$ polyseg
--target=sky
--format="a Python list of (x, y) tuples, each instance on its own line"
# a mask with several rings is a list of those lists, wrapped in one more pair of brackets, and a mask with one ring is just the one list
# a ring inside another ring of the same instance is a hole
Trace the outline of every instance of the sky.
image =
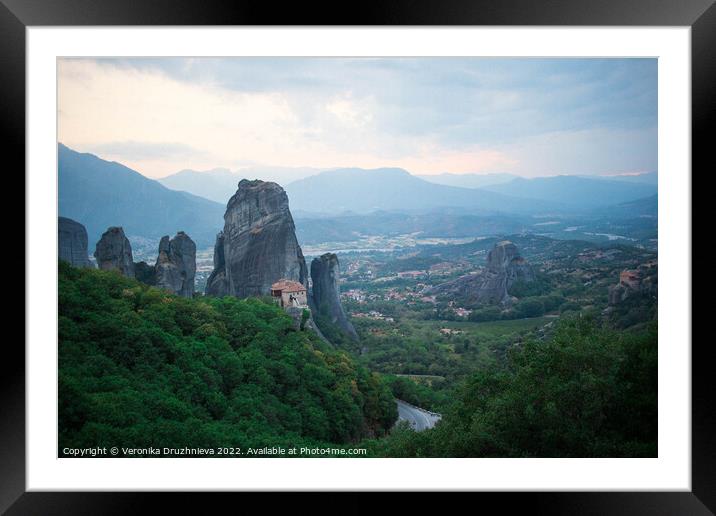
[(414, 174), (511, 173), (526, 177), (566, 174), (589, 175), (635, 174), (657, 170), (657, 59), (383, 58), (285, 58), (66, 58), (58, 61), (58, 139), (71, 148), (124, 164), (151, 178), (160, 178), (184, 169), (206, 170), (221, 167), (236, 170), (245, 166), (403, 168)]

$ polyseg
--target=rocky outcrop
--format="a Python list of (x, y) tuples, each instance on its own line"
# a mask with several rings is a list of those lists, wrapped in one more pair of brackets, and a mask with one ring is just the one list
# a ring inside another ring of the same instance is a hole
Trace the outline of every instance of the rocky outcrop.
[(160, 242), (158, 256), (155, 266), (155, 278), (156, 286), (174, 293), (180, 296), (191, 298), (194, 292), (194, 282), (196, 270), (196, 245), (187, 234), (180, 230), (173, 239), (168, 236), (163, 236)]
[(608, 304), (612, 306), (619, 304), (627, 298), (630, 290), (629, 288), (621, 283), (610, 286), (608, 292)]
[(487, 303), (501, 303), (510, 302), (509, 290), (514, 283), (518, 281), (529, 282), (534, 280), (534, 272), (525, 259), (520, 256), (517, 246), (511, 242), (506, 240), (497, 243), (487, 255), (487, 270), (483, 276), (484, 280), (480, 288), (479, 296)]
[(437, 286), (427, 292), (429, 294), (449, 294), (473, 303), (509, 305), (513, 300), (508, 291), (514, 283), (518, 281), (530, 282), (534, 280), (534, 272), (525, 259), (521, 257), (515, 244), (506, 240), (497, 243), (488, 254), (486, 268), (482, 272), (465, 276)]
[(134, 265), (131, 246), (129, 241), (126, 237), (122, 227), (110, 227), (101, 237), (101, 239), (97, 242), (94, 256), (97, 262), (98, 267), (103, 270), (117, 270), (122, 274), (128, 277), (135, 278)]
[(58, 217), (58, 257), (76, 267), (92, 267), (88, 252), (88, 237), (86, 229), (82, 224), (74, 220), (64, 217)]
[(226, 276), (224, 254), (224, 234), (222, 230), (217, 235), (214, 248), (213, 261), (214, 268), (207, 281), (205, 289), (205, 294), (218, 297), (228, 295), (228, 285), (226, 281)]
[(284, 308), (285, 313), (289, 315), (293, 321), (293, 330), (298, 331), (303, 330), (306, 324), (310, 317), (310, 311), (304, 307), (299, 307), (292, 306)]
[(337, 326), (347, 335), (354, 340), (358, 340), (357, 334), (353, 326), (347, 317), (340, 301), (339, 290), (339, 262), (337, 256), (332, 253), (327, 253), (318, 258), (314, 258), (311, 264), (312, 291), (309, 301), (314, 312), (326, 318), (333, 324)]
[(297, 281), (307, 286), (308, 275), (305, 260), (295, 234), (295, 226), (288, 205), (288, 198), (284, 190), (276, 183), (257, 180), (241, 180), (236, 193), (229, 201), (225, 212), (223, 234), (216, 238), (219, 252), (215, 252), (215, 267), (206, 288), (207, 294), (243, 297), (269, 295), (271, 285), (281, 279)]
[(658, 267), (656, 261), (642, 264), (637, 269), (631, 270), (623, 270), (620, 274), (619, 283), (609, 287), (608, 294), (608, 301), (609, 305), (614, 306), (620, 304), (628, 298), (638, 295), (651, 295), (656, 296), (658, 288)]

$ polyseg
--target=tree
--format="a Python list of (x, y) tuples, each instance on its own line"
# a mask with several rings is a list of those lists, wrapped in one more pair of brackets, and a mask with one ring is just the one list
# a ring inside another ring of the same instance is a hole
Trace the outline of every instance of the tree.
[(522, 457), (655, 457), (657, 453), (657, 333), (655, 324), (640, 333), (615, 332), (597, 324), (593, 318), (581, 317), (561, 321), (548, 341), (529, 340), (509, 351), (504, 368), (486, 368), (471, 375), (454, 393), (455, 401), (444, 413), (443, 420), (432, 430), (413, 435), (398, 431), (386, 443), (374, 444), (375, 453), (393, 456)]
[(60, 448), (123, 444), (129, 446), (264, 446), (268, 444), (295, 443), (320, 444), (353, 442), (363, 437), (385, 434), (397, 417), (393, 396), (381, 379), (359, 366), (346, 353), (327, 346), (313, 332), (295, 331), (290, 317), (268, 300), (225, 298), (186, 299), (124, 277), (112, 271), (75, 269), (63, 263), (59, 264), (59, 416)]

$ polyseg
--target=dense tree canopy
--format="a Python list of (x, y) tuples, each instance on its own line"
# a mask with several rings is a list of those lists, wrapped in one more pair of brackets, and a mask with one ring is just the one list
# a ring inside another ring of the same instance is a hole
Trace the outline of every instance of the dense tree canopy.
[[(613, 329), (585, 315), (562, 316), (547, 333), (517, 333), (531, 320), (490, 323), (481, 332), (448, 334), (435, 341), (422, 336), (417, 325), (410, 337), (387, 334), (384, 345), (358, 358), (324, 343), (310, 331), (297, 331), (291, 318), (273, 304), (260, 299), (210, 298), (184, 299), (111, 272), (72, 268), (61, 262), (59, 273), (59, 416), (60, 448), (103, 446), (159, 447), (168, 446), (211, 447), (313, 446), (330, 444), (367, 446), (370, 455), (396, 457), (574, 457), (657, 456), (657, 326), (648, 320), (629, 330)], [(433, 429), (418, 433), (399, 426), (389, 432), (397, 417), (393, 396), (443, 413), (443, 420)], [(399, 364), (408, 356), (405, 373), (434, 376), (447, 368), (449, 378), (424, 376), (421, 384), (408, 377), (370, 373), (364, 365)], [(462, 369), (439, 361), (440, 357), (471, 365), (466, 375), (451, 374)], [(531, 298), (557, 307), (547, 295)], [(378, 346), (371, 337), (365, 343)]]
[(628, 456), (657, 457), (657, 330), (655, 322), (640, 332), (617, 332), (599, 327), (592, 319), (577, 317), (560, 323), (551, 339), (546, 341), (530, 340), (510, 351), (504, 368), (486, 368), (471, 375), (457, 391), (455, 400), (442, 421), (432, 430), (420, 433), (403, 430), (394, 431), (389, 438), (373, 443), (374, 453), (391, 456), (522, 457), (612, 457)]
[(60, 447), (117, 446), (294, 446), (325, 443), (351, 443), (365, 437), (384, 435), (398, 416), (389, 387), (379, 377), (356, 365), (347, 353), (330, 348), (309, 331), (294, 331), (291, 319), (280, 308), (257, 299), (215, 298), (184, 299), (111, 272), (73, 268), (61, 261), (59, 268), (59, 419)]

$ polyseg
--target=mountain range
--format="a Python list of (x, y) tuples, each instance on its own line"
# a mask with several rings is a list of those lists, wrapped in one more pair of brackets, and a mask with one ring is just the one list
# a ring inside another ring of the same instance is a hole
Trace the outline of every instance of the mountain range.
[(538, 213), (546, 211), (579, 211), (631, 201), (657, 194), (657, 172), (635, 175), (605, 176), (560, 176), (525, 178), (506, 173), (413, 175), (402, 169), (394, 168), (365, 169), (355, 168), (344, 168), (325, 171), (306, 167), (251, 167), (236, 171), (220, 168), (206, 171), (184, 170), (158, 180), (163, 185), (174, 190), (184, 191), (224, 204), (235, 193), (238, 182), (243, 178), (276, 182), (284, 187), (288, 193), (294, 213), (306, 212), (333, 215), (345, 212), (366, 213), (382, 210), (433, 210), (437, 208), (454, 207), (471, 209), (476, 213)]
[(430, 183), (398, 168), (361, 169), (357, 168), (345, 168), (320, 173), (288, 184), (286, 188), (293, 210), (339, 214), (345, 212), (368, 213), (381, 210), (404, 211), (418, 210), (423, 211), (455, 207), (468, 208), (475, 214), (516, 213), (521, 214), (551, 211), (562, 208), (558, 202), (548, 202), (536, 199), (519, 198), (495, 192)]
[[(468, 188), (482, 188), (511, 182), (516, 179), (522, 179), (521, 177), (513, 174), (505, 173), (476, 173), (458, 174), (445, 173), (434, 175), (415, 175), (428, 182), (453, 186)], [(592, 180), (633, 183), (648, 184), (656, 186), (658, 182), (658, 176), (657, 172), (647, 172), (645, 173), (612, 175), (608, 176), (591, 175), (579, 176), (571, 176), (581, 178), (587, 180)], [(553, 179), (549, 177), (537, 178), (540, 179)]]
[(187, 232), (199, 247), (213, 245), (216, 234), (223, 225), (224, 205), (184, 192), (172, 190), (119, 163), (104, 160), (94, 155), (74, 151), (64, 145), (58, 144), (58, 187), (59, 215), (78, 221), (87, 228), (90, 252), (103, 233), (109, 226), (122, 226), (129, 237), (136, 236), (159, 240), (163, 235), (173, 235), (180, 231)]
[(236, 191), (238, 183), (241, 179), (257, 179), (277, 183), (284, 186), (292, 181), (320, 173), (322, 169), (302, 167), (251, 166), (232, 171), (226, 168), (217, 168), (205, 171), (199, 171), (188, 169), (183, 170), (157, 180), (169, 189), (184, 191), (224, 204)]
[(492, 185), (505, 183), (511, 181), (519, 176), (507, 173), (459, 174), (444, 173), (433, 175), (415, 175), (421, 179), (433, 183), (466, 188), (479, 188)]
[(618, 181), (632, 183), (650, 184), (656, 186), (658, 183), (658, 172), (647, 172), (646, 173), (630, 174), (624, 174), (608, 176), (588, 176), (591, 178), (601, 179), (613, 181)]
[[(415, 233), (427, 237), (457, 237), (519, 232), (532, 228), (557, 230), (561, 226), (534, 225), (545, 216), (557, 217), (562, 226), (584, 224), (573, 218), (623, 219), (635, 216), (640, 225), (655, 224), (657, 204), (655, 175), (647, 177), (633, 176), (617, 179), (560, 176), (529, 179), (500, 177), (504, 182), (479, 188), (467, 188), (432, 183), (396, 168), (367, 169), (347, 168), (316, 173), (316, 169), (290, 169), (314, 174), (289, 183), (285, 187), (296, 222), (297, 235), (302, 243), (349, 241), (360, 235), (393, 235)], [(130, 239), (142, 238), (157, 241), (163, 236), (185, 230), (200, 248), (210, 247), (221, 228), (228, 198), (235, 193), (240, 175), (227, 169), (199, 172), (186, 170), (157, 182), (119, 163), (104, 160), (92, 154), (80, 153), (58, 144), (59, 215), (76, 220), (87, 227), (90, 251), (108, 226), (122, 226)], [(166, 182), (186, 191), (170, 189)], [(216, 203), (197, 193), (220, 200)]]
[(584, 177), (563, 175), (559, 176), (531, 178), (516, 178), (509, 182), (485, 186), (482, 190), (525, 199), (537, 199), (547, 202), (558, 203), (575, 208), (585, 209), (617, 204), (651, 196), (657, 194), (657, 188), (656, 184), (632, 182), (621, 180), (600, 179)]
[(596, 217), (609, 218), (614, 220), (640, 218), (643, 219), (656, 219), (658, 216), (658, 195), (656, 194), (647, 197), (608, 206), (601, 206), (590, 210), (589, 215)]

